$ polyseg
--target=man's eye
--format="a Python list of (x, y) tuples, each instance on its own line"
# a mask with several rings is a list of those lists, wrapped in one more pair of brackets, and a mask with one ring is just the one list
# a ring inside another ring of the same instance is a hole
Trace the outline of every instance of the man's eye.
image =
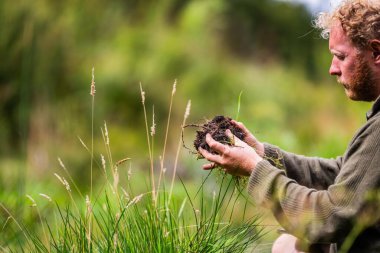
[(345, 56), (343, 55), (335, 55), (339, 60), (343, 61), (345, 58)]

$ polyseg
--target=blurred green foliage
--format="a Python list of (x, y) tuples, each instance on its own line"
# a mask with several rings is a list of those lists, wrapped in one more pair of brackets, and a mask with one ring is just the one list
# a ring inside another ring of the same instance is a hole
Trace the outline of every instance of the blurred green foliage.
[[(191, 115), (187, 123), (201, 123), (217, 114), (236, 116), (239, 93), (242, 92), (239, 120), (245, 123), (260, 140), (271, 142), (287, 150), (306, 154), (332, 157), (342, 153), (354, 131), (365, 119), (364, 113), (370, 105), (348, 102), (343, 91), (327, 73), (330, 58), (327, 44), (311, 26), (312, 17), (302, 6), (268, 0), (115, 0), (69, 1), (29, 0), (2, 0), (0, 4), (0, 167), (0, 199), (4, 199), (7, 192), (13, 192), (17, 197), (32, 189), (35, 178), (51, 180), (54, 171), (58, 170), (57, 156), (64, 160), (83, 190), (87, 188), (90, 155), (77, 139), (78, 135), (89, 147), (91, 140), (91, 100), (90, 96), (91, 68), (95, 67), (96, 94), (95, 99), (95, 150), (102, 150), (104, 145), (100, 128), (107, 122), (114, 159), (132, 158), (134, 168), (147, 168), (148, 158), (139, 82), (146, 92), (146, 102), (149, 120), (152, 119), (153, 104), (157, 128), (155, 156), (157, 160), (162, 150), (173, 80), (179, 80), (174, 100), (166, 166), (170, 169), (180, 134), (180, 127), (187, 100), (192, 99)], [(193, 156), (183, 150), (178, 172), (187, 180), (203, 175)], [(185, 131), (185, 144), (190, 147), (195, 133), (190, 128)], [(18, 199), (20, 207), (26, 201)], [(99, 151), (94, 156), (99, 160)]]

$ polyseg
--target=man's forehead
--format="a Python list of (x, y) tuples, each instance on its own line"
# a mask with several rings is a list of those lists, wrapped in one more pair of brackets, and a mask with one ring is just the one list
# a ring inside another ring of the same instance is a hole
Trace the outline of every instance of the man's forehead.
[(339, 24), (334, 24), (333, 26), (332, 24), (330, 31), (329, 46), (330, 50), (334, 50), (333, 49), (337, 50), (341, 50), (354, 47), (352, 43), (344, 31), (341, 25)]
[(334, 32), (336, 36), (336, 34), (342, 35), (345, 35), (345, 33), (341, 23), (338, 21), (336, 20), (331, 24), (330, 29), (330, 37)]

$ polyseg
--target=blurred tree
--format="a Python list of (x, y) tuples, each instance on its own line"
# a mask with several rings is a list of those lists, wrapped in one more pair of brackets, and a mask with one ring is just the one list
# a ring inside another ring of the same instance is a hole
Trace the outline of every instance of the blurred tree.
[[(210, 114), (229, 106), (225, 101), (235, 100), (241, 90), (236, 90), (236, 84), (252, 80), (241, 78), (242, 66), (253, 64), (267, 66), (280, 62), (290, 68), (306, 70), (311, 83), (315, 83), (326, 64), (319, 64), (328, 58), (317, 58), (324, 43), (310, 26), (312, 16), (302, 7), (272, 0), (135, 0), (51, 1), (47, 0), (21, 1), (17, 4), (10, 0), (0, 1), (0, 56), (0, 123), (2, 127), (0, 134), (0, 156), (24, 153), (28, 147), (30, 159), (36, 159), (35, 164), (47, 168), (50, 164), (46, 157), (50, 146), (65, 148), (66, 134), (71, 134), (74, 128), (85, 135), (90, 132), (89, 115), (91, 105), (88, 97), (91, 67), (95, 65), (97, 88), (103, 96), (97, 98), (96, 122), (101, 124), (105, 116), (122, 127), (130, 126), (133, 135), (144, 136), (139, 129), (143, 122), (138, 84), (141, 80), (149, 94), (149, 114), (154, 103), (157, 119), (163, 123), (167, 114), (167, 108), (171, 84), (176, 77), (183, 84), (178, 102), (193, 96), (194, 102), (207, 101)], [(174, 109), (174, 120), (179, 121), (184, 109), (177, 105)], [(204, 106), (194, 107), (193, 113), (199, 118), (205, 115)], [(130, 139), (129, 147), (144, 148), (135, 137)], [(74, 150), (67, 148), (66, 152), (78, 155)], [(126, 137), (120, 133), (120, 139)]]
[(226, 6), (224, 14), (225, 16), (226, 28), (223, 34), (224, 39), (228, 48), (237, 56), (251, 60), (253, 59), (259, 62), (264, 63), (278, 61), (304, 68), (310, 78), (314, 80), (320, 76), (317, 67), (317, 60), (314, 53), (320, 45), (326, 43), (322, 40), (318, 40), (319, 34), (312, 28), (311, 23), (312, 17), (306, 9), (301, 5), (292, 5), (288, 3), (269, 0), (225, 0)]
[[(91, 101), (90, 92), (91, 70), (95, 66), (96, 95), (95, 100), (95, 135), (94, 144), (96, 151), (104, 148), (100, 127), (107, 121), (114, 160), (130, 156), (138, 170), (145, 171), (149, 168), (145, 130), (139, 86), (140, 81), (146, 93), (148, 124), (152, 124), (153, 104), (157, 126), (154, 153), (158, 158), (162, 149), (173, 80), (178, 79), (177, 93), (174, 99), (165, 168), (172, 168), (173, 151), (177, 146), (181, 123), (187, 99), (193, 100), (189, 123), (201, 123), (204, 118), (222, 115), (235, 116), (239, 93), (243, 90), (240, 119), (260, 138), (304, 153), (323, 150), (329, 156), (343, 150), (346, 136), (351, 136), (350, 128), (357, 128), (359, 111), (341, 102), (346, 99), (337, 86), (332, 86), (325, 75), (330, 57), (326, 45), (311, 27), (311, 16), (304, 8), (271, 0), (97, 0), (88, 1), (76, 0), (59, 1), (43, 0), (1, 0), (0, 5), (0, 144), (0, 192), (17, 192), (20, 206), (25, 195), (23, 187), (31, 175), (39, 179), (59, 168), (56, 156), (62, 157), (80, 188), (90, 187), (83, 179), (88, 178), (90, 156), (75, 137), (79, 136), (88, 146), (91, 142)], [(183, 168), (190, 176), (197, 176), (188, 168), (195, 165), (192, 161), (183, 163)], [(326, 139), (329, 147), (326, 151), (323, 143)], [(317, 122), (310, 127), (304, 122)], [(328, 85), (314, 85), (320, 83), (325, 80)], [(101, 167), (93, 173), (102, 173)], [(182, 158), (192, 160), (191, 155)], [(186, 140), (189, 147), (192, 140)]]

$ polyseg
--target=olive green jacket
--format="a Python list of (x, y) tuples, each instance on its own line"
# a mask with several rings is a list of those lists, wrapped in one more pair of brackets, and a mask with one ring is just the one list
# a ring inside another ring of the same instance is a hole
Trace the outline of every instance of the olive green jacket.
[(286, 152), (270, 144), (265, 144), (265, 159), (257, 164), (249, 179), (248, 190), (250, 194), (258, 204), (270, 208), (278, 221), (286, 231), (311, 244), (320, 243), (332, 244), (330, 252), (340, 251), (349, 252), (380, 252), (380, 101), (379, 97), (367, 115), (367, 121), (356, 133), (343, 156), (333, 159), (328, 159), (307, 157)]

